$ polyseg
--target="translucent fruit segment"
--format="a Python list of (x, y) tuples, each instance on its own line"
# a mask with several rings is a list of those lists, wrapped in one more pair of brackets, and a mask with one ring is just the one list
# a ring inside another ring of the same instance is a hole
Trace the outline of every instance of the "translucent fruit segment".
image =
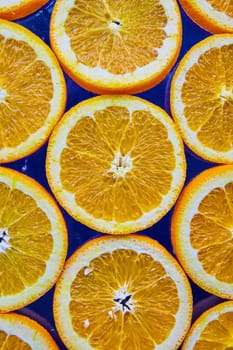
[(5, 332), (1, 331), (0, 332), (0, 344), (3, 344), (6, 340), (7, 334)]
[(76, 125), (72, 128), (67, 137), (67, 147), (62, 151), (60, 160), (61, 168), (60, 176), (63, 188), (70, 193), (74, 193), (76, 202), (81, 207), (96, 218), (125, 222), (129, 220), (135, 220), (139, 218), (146, 212), (150, 211), (161, 203), (163, 196), (167, 194), (172, 184), (172, 173), (176, 165), (176, 161), (173, 146), (168, 137), (168, 133), (164, 125), (148, 111), (135, 111), (131, 113), (127, 107), (111, 106), (96, 111), (93, 117), (85, 116), (77, 121)]
[[(104, 218), (107, 220), (112, 220), (113, 194), (113, 190), (114, 178), (107, 172), (110, 166), (110, 162), (101, 161), (100, 159), (79, 153), (64, 149), (61, 155), (61, 177), (64, 188), (68, 191), (75, 194), (75, 199), (77, 203), (84, 208), (87, 212), (91, 212), (95, 216)], [(72, 166), (70, 161), (72, 157)]]
[(77, 58), (77, 61), (91, 67), (95, 67), (99, 66), (113, 74), (123, 74), (133, 72), (139, 67), (144, 66), (155, 60), (158, 54), (156, 49), (161, 47), (167, 35), (165, 31), (165, 27), (167, 23), (167, 17), (164, 8), (159, 0), (150, 0), (146, 2), (139, 2), (135, 0), (127, 2), (121, 0), (116, 2), (111, 0), (104, 2), (98, 0), (87, 5), (85, 0), (75, 0), (74, 5), (70, 11), (65, 22), (65, 30), (70, 39), (71, 46)]
[[(51, 72), (44, 61), (37, 59), (36, 52), (24, 41), (16, 40), (12, 38), (5, 38), (0, 34), (0, 131), (0, 149), (6, 147), (15, 147), (27, 140), (30, 135), (42, 127), (50, 111), (50, 101), (52, 100), (54, 91), (52, 81)], [(14, 120), (18, 120), (17, 124)]]
[(95, 119), (88, 116), (83, 116), (76, 124), (71, 130), (68, 135), (66, 143), (68, 148), (72, 150), (73, 152), (84, 153), (88, 155), (94, 156), (100, 160), (112, 161), (113, 157), (111, 150), (108, 143), (104, 137), (101, 127), (98, 127), (97, 123), (96, 123)]
[(125, 222), (129, 220), (135, 220), (142, 216), (143, 213), (138, 203), (139, 201), (137, 197), (133, 192), (132, 194), (132, 190), (127, 181), (127, 178), (125, 179), (121, 177), (115, 181), (114, 192), (114, 208), (113, 217), (116, 221)]
[(96, 111), (94, 114), (95, 119), (97, 128), (100, 130), (102, 135), (106, 142), (109, 146), (113, 153), (119, 150), (119, 146), (126, 130), (128, 130), (129, 125), (130, 121), (130, 114), (129, 110), (125, 107), (117, 106), (112, 106)]
[[(122, 153), (130, 152), (130, 154), (133, 160), (133, 168), (131, 172), (126, 175), (126, 179), (132, 191), (140, 204), (140, 208), (143, 212), (147, 212), (151, 210), (156, 206), (159, 206), (163, 196), (166, 194), (171, 185), (172, 179), (171, 173), (175, 167), (175, 159), (173, 147), (171, 143), (168, 139), (168, 135), (165, 126), (148, 112), (144, 111), (135, 111), (132, 115), (132, 122), (122, 139), (122, 142), (120, 148)], [(151, 187), (151, 183), (156, 184)], [(146, 119), (148, 122), (144, 123)]]
[(17, 269), (10, 261), (7, 255), (0, 253), (1, 274), (0, 276), (1, 296), (12, 295), (13, 295), (20, 292), (24, 290), (24, 285), (21, 279)]
[(199, 203), (199, 213), (194, 216), (191, 222), (191, 228), (190, 239), (192, 247), (198, 251), (198, 258), (206, 272), (214, 276), (219, 280), (223, 282), (232, 283), (233, 281), (232, 273), (233, 263), (233, 241), (232, 237), (233, 223), (232, 189), (233, 188), (232, 183), (228, 183), (225, 187), (218, 187), (209, 192), (209, 194)]
[[(161, 344), (169, 335), (175, 324), (175, 316), (179, 307), (179, 300), (176, 285), (167, 274), (161, 263), (156, 261), (150, 256), (144, 253), (138, 254), (135, 251), (127, 249), (117, 249), (110, 253), (105, 253), (94, 259), (85, 267), (80, 270), (73, 281), (70, 292), (71, 300), (69, 306), (74, 331), (78, 333), (81, 337), (88, 338), (90, 343), (94, 347), (99, 347), (103, 350), (107, 350), (111, 344), (113, 349), (144, 349), (151, 350), (155, 348), (155, 344)], [(127, 310), (122, 306), (117, 307), (117, 301), (119, 291), (128, 295), (130, 300)]]
[(231, 193), (227, 194), (227, 188), (233, 187), (230, 183), (225, 187), (218, 187), (209, 192), (209, 193), (201, 202), (198, 209), (204, 215), (216, 223), (221, 225), (226, 228), (233, 229), (233, 213), (232, 198)]
[(17, 189), (12, 189), (4, 183), (0, 183), (1, 200), (0, 219), (1, 236), (0, 249), (0, 257), (2, 272), (0, 276), (1, 295), (12, 295), (21, 291), (27, 286), (34, 284), (44, 273), (46, 269), (46, 262), (49, 258), (53, 248), (53, 239), (50, 233), (51, 229), (51, 224), (45, 213), (39, 208), (38, 208), (34, 199), (28, 195)]
[[(218, 224), (209, 218), (201, 214), (195, 214), (191, 222), (191, 231), (190, 238), (191, 244), (193, 248), (199, 250), (203, 248), (207, 247), (211, 245), (221, 244), (225, 244), (225, 242), (231, 239), (232, 235), (230, 230)], [(216, 231), (218, 233), (216, 236)]]
[(187, 120), (189, 128), (196, 133), (198, 138), (202, 144), (215, 150), (225, 152), (232, 149), (233, 131), (232, 119), (233, 113), (233, 96), (232, 81), (233, 63), (232, 59), (233, 49), (233, 45), (229, 44), (221, 47), (208, 49), (205, 53), (201, 54), (198, 60), (187, 72), (185, 78), (186, 80), (182, 88), (182, 100), (186, 106), (184, 109), (184, 114)]

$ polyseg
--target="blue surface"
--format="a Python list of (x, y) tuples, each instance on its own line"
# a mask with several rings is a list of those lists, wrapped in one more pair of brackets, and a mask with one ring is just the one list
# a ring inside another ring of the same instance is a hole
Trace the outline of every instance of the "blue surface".
[[(13, 163), (6, 164), (6, 166), (11, 167), (25, 173), (38, 181), (51, 193), (45, 175), (44, 168), (47, 144), (44, 147), (29, 157)], [(53, 0), (34, 14), (16, 22), (26, 27), (41, 37), (45, 42), (49, 44), (49, 21), (54, 2)], [(98, 233), (80, 224), (71, 218), (65, 211), (61, 209), (64, 215), (67, 224), (69, 235), (69, 247), (68, 256), (82, 244), (88, 240), (99, 235)], [(210, 35), (210, 34), (200, 28), (190, 20), (181, 9), (183, 25), (183, 41), (179, 59), (183, 56), (192, 45)], [(170, 81), (173, 71), (166, 77), (166, 79), (157, 86), (150, 90), (137, 95), (154, 103), (165, 109), (169, 112), (169, 87)], [(156, 239), (172, 253), (170, 238), (170, 225), (172, 209), (165, 217), (152, 227), (140, 233)], [(53, 289), (37, 301), (30, 305), (30, 309), (38, 313), (49, 321), (54, 326), (52, 311), (52, 307)], [(81, 101), (95, 95), (81, 88), (66, 76), (68, 94), (67, 105), (67, 109)], [(193, 155), (190, 151), (186, 149), (186, 154), (188, 166), (186, 184), (194, 176), (203, 170), (214, 165), (213, 163), (206, 162)], [(191, 282), (194, 296), (194, 303), (210, 295), (205, 292)], [(60, 345), (61, 350), (66, 348), (61, 345)]]

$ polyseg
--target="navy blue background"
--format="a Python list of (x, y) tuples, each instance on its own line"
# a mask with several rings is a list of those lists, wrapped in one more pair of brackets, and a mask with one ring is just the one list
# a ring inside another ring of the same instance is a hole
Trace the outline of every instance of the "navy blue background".
[[(25, 173), (38, 181), (51, 193), (45, 175), (45, 161), (47, 144), (31, 156), (18, 161), (3, 165), (13, 168)], [(55, 1), (51, 0), (41, 9), (32, 15), (16, 22), (26, 27), (42, 38), (49, 45), (49, 25), (51, 12)], [(69, 244), (68, 257), (81, 245), (88, 240), (101, 235), (95, 231), (88, 228), (74, 220), (61, 208), (66, 221), (69, 235)], [(190, 20), (181, 9), (182, 20), (183, 24), (183, 41), (179, 59), (197, 42), (212, 34), (203, 30)], [(169, 112), (169, 86), (172, 75), (175, 68), (168, 75), (159, 85), (148, 91), (137, 95), (156, 104), (165, 109)], [(173, 254), (170, 239), (170, 225), (172, 209), (166, 216), (152, 227), (139, 233), (152, 237), (157, 240), (163, 245)], [(54, 323), (52, 311), (53, 288), (38, 300), (27, 307), (32, 311), (37, 313), (44, 318), (54, 327)], [(75, 83), (65, 74), (68, 94), (66, 110), (83, 100), (94, 96), (94, 94), (84, 90)], [(214, 166), (215, 164), (204, 161), (194, 155), (186, 148), (185, 149), (188, 167), (187, 168), (187, 176), (186, 183), (198, 173), (207, 168)], [(205, 292), (191, 282), (193, 292), (194, 304), (210, 295)], [(60, 349), (67, 349), (60, 343), (59, 343)]]

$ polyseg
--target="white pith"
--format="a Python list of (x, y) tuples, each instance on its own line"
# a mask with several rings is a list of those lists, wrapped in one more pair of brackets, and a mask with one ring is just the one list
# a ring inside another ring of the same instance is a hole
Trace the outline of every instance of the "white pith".
[(125, 156), (124, 156), (119, 152), (117, 152), (113, 161), (111, 167), (108, 171), (110, 173), (112, 173), (114, 178), (123, 177), (132, 169), (133, 165), (132, 160), (129, 154)]
[(0, 253), (5, 253), (6, 250), (11, 248), (10, 244), (9, 243), (9, 238), (10, 240), (8, 233), (8, 229), (6, 228), (0, 228)]
[(230, 90), (228, 89), (227, 91), (225, 84), (222, 88), (220, 93), (219, 96), (222, 100), (223, 105), (224, 104), (226, 100), (231, 101), (233, 101), (233, 93), (232, 89)]
[(121, 301), (125, 299), (126, 297), (130, 295), (130, 294), (127, 290), (127, 285), (125, 285), (120, 289), (115, 291), (114, 299), (116, 300), (119, 299), (120, 301), (115, 301), (116, 305), (113, 308), (109, 313), (109, 316), (113, 318), (114, 318), (114, 313), (117, 311), (121, 311), (123, 314), (127, 312), (133, 312), (134, 310), (134, 305), (133, 300), (131, 297), (129, 300), (126, 304), (127, 304), (128, 308), (126, 307), (122, 307), (122, 304), (119, 302)]
[(4, 103), (5, 99), (7, 95), (7, 94), (5, 90), (0, 88), (0, 103)]
[[(43, 348), (47, 350), (52, 350), (56, 349), (55, 344), (52, 338), (49, 334), (41, 325), (37, 324), (32, 320), (27, 317), (15, 314), (15, 313), (6, 314), (0, 315), (0, 326), (1, 332), (5, 333), (9, 336), (14, 336), (20, 339), (29, 346), (35, 350), (40, 350)], [(9, 346), (10, 341), (7, 345)], [(21, 344), (20, 348), (23, 345)]]

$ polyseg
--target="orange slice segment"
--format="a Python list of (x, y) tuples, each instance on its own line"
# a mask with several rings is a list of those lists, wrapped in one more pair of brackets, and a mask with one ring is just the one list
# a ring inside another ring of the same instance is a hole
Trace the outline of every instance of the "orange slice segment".
[(52, 15), (50, 33), (52, 46), (64, 68), (75, 81), (86, 89), (99, 93), (129, 93), (142, 91), (160, 82), (168, 73), (175, 62), (179, 52), (181, 41), (182, 32), (180, 14), (176, 1), (172, 0), (168, 1), (160, 0), (141, 1), (123, 0), (116, 2), (112, 0), (103, 1), (97, 0), (88, 3), (84, 0), (77, 0), (68, 2), (63, 0), (58, 0), (55, 4)]
[(222, 33), (233, 32), (233, 4), (232, 0), (223, 1), (215, 0), (180, 0), (181, 5), (190, 17), (200, 26), (206, 30), (215, 33)]
[(17, 24), (0, 19), (0, 162), (6, 162), (16, 160), (25, 156), (37, 150), (47, 139), (52, 129), (62, 114), (64, 110), (66, 98), (66, 91), (64, 78), (61, 70), (54, 55), (46, 44), (39, 38), (23, 27)]
[(40, 8), (48, 2), (50, 0), (1, 0), (0, 14), (0, 18), (11, 20), (19, 19), (31, 14)]
[(233, 111), (233, 87), (232, 83), (233, 71), (233, 63), (232, 59), (233, 49), (233, 34), (220, 34), (211, 36), (195, 45), (184, 57), (181, 61), (173, 78), (171, 88), (171, 106), (172, 114), (180, 129), (183, 136), (184, 140), (194, 153), (203, 158), (214, 162), (223, 163), (233, 163), (233, 126), (231, 118)]
[(152, 225), (165, 215), (174, 203), (183, 185), (185, 176), (186, 164), (181, 139), (172, 121), (166, 113), (158, 107), (148, 102), (138, 98), (129, 96), (100, 96), (88, 100), (77, 105), (68, 112), (55, 129), (50, 139), (47, 156), (47, 176), (51, 187), (55, 195), (61, 204), (74, 218), (88, 226), (100, 231), (110, 233), (130, 233)]
[(44, 189), (37, 183), (31, 179), (15, 171), (5, 168), (0, 168), (0, 263), (1, 267), (0, 282), (1, 295), (0, 298), (0, 312), (10, 311), (21, 307), (34, 301), (51, 288), (58, 276), (62, 268), (66, 256), (67, 246), (67, 237), (65, 223), (57, 206)]
[(189, 326), (192, 306), (192, 300), (189, 283), (185, 275), (175, 260), (159, 243), (147, 237), (132, 235), (121, 237), (102, 237), (91, 241), (76, 251), (66, 264), (64, 271), (56, 286), (54, 304), (54, 314), (57, 327), (60, 334), (67, 347), (71, 349), (99, 349), (106, 350), (112, 348), (116, 350), (134, 349), (139, 350), (151, 350), (157, 348), (165, 350), (172, 350), (177, 349)]
[(228, 301), (213, 307), (202, 314), (195, 322), (188, 333), (181, 350), (214, 350), (212, 349), (221, 350), (231, 350), (233, 347), (233, 301)]
[(224, 165), (222, 166), (214, 167), (203, 172), (191, 181), (184, 190), (176, 204), (172, 220), (172, 239), (176, 254), (185, 270), (194, 281), (202, 288), (218, 296), (228, 298), (233, 298), (232, 288), (233, 284), (232, 270), (233, 264), (232, 256), (233, 248), (233, 241), (232, 237), (233, 227), (233, 208), (232, 204), (233, 194), (233, 165)]
[(58, 347), (48, 332), (41, 325), (27, 317), (13, 313), (9, 313), (7, 314), (0, 314), (0, 346), (1, 350), (13, 349), (16, 350), (39, 350), (43, 349), (50, 350), (58, 350)]

